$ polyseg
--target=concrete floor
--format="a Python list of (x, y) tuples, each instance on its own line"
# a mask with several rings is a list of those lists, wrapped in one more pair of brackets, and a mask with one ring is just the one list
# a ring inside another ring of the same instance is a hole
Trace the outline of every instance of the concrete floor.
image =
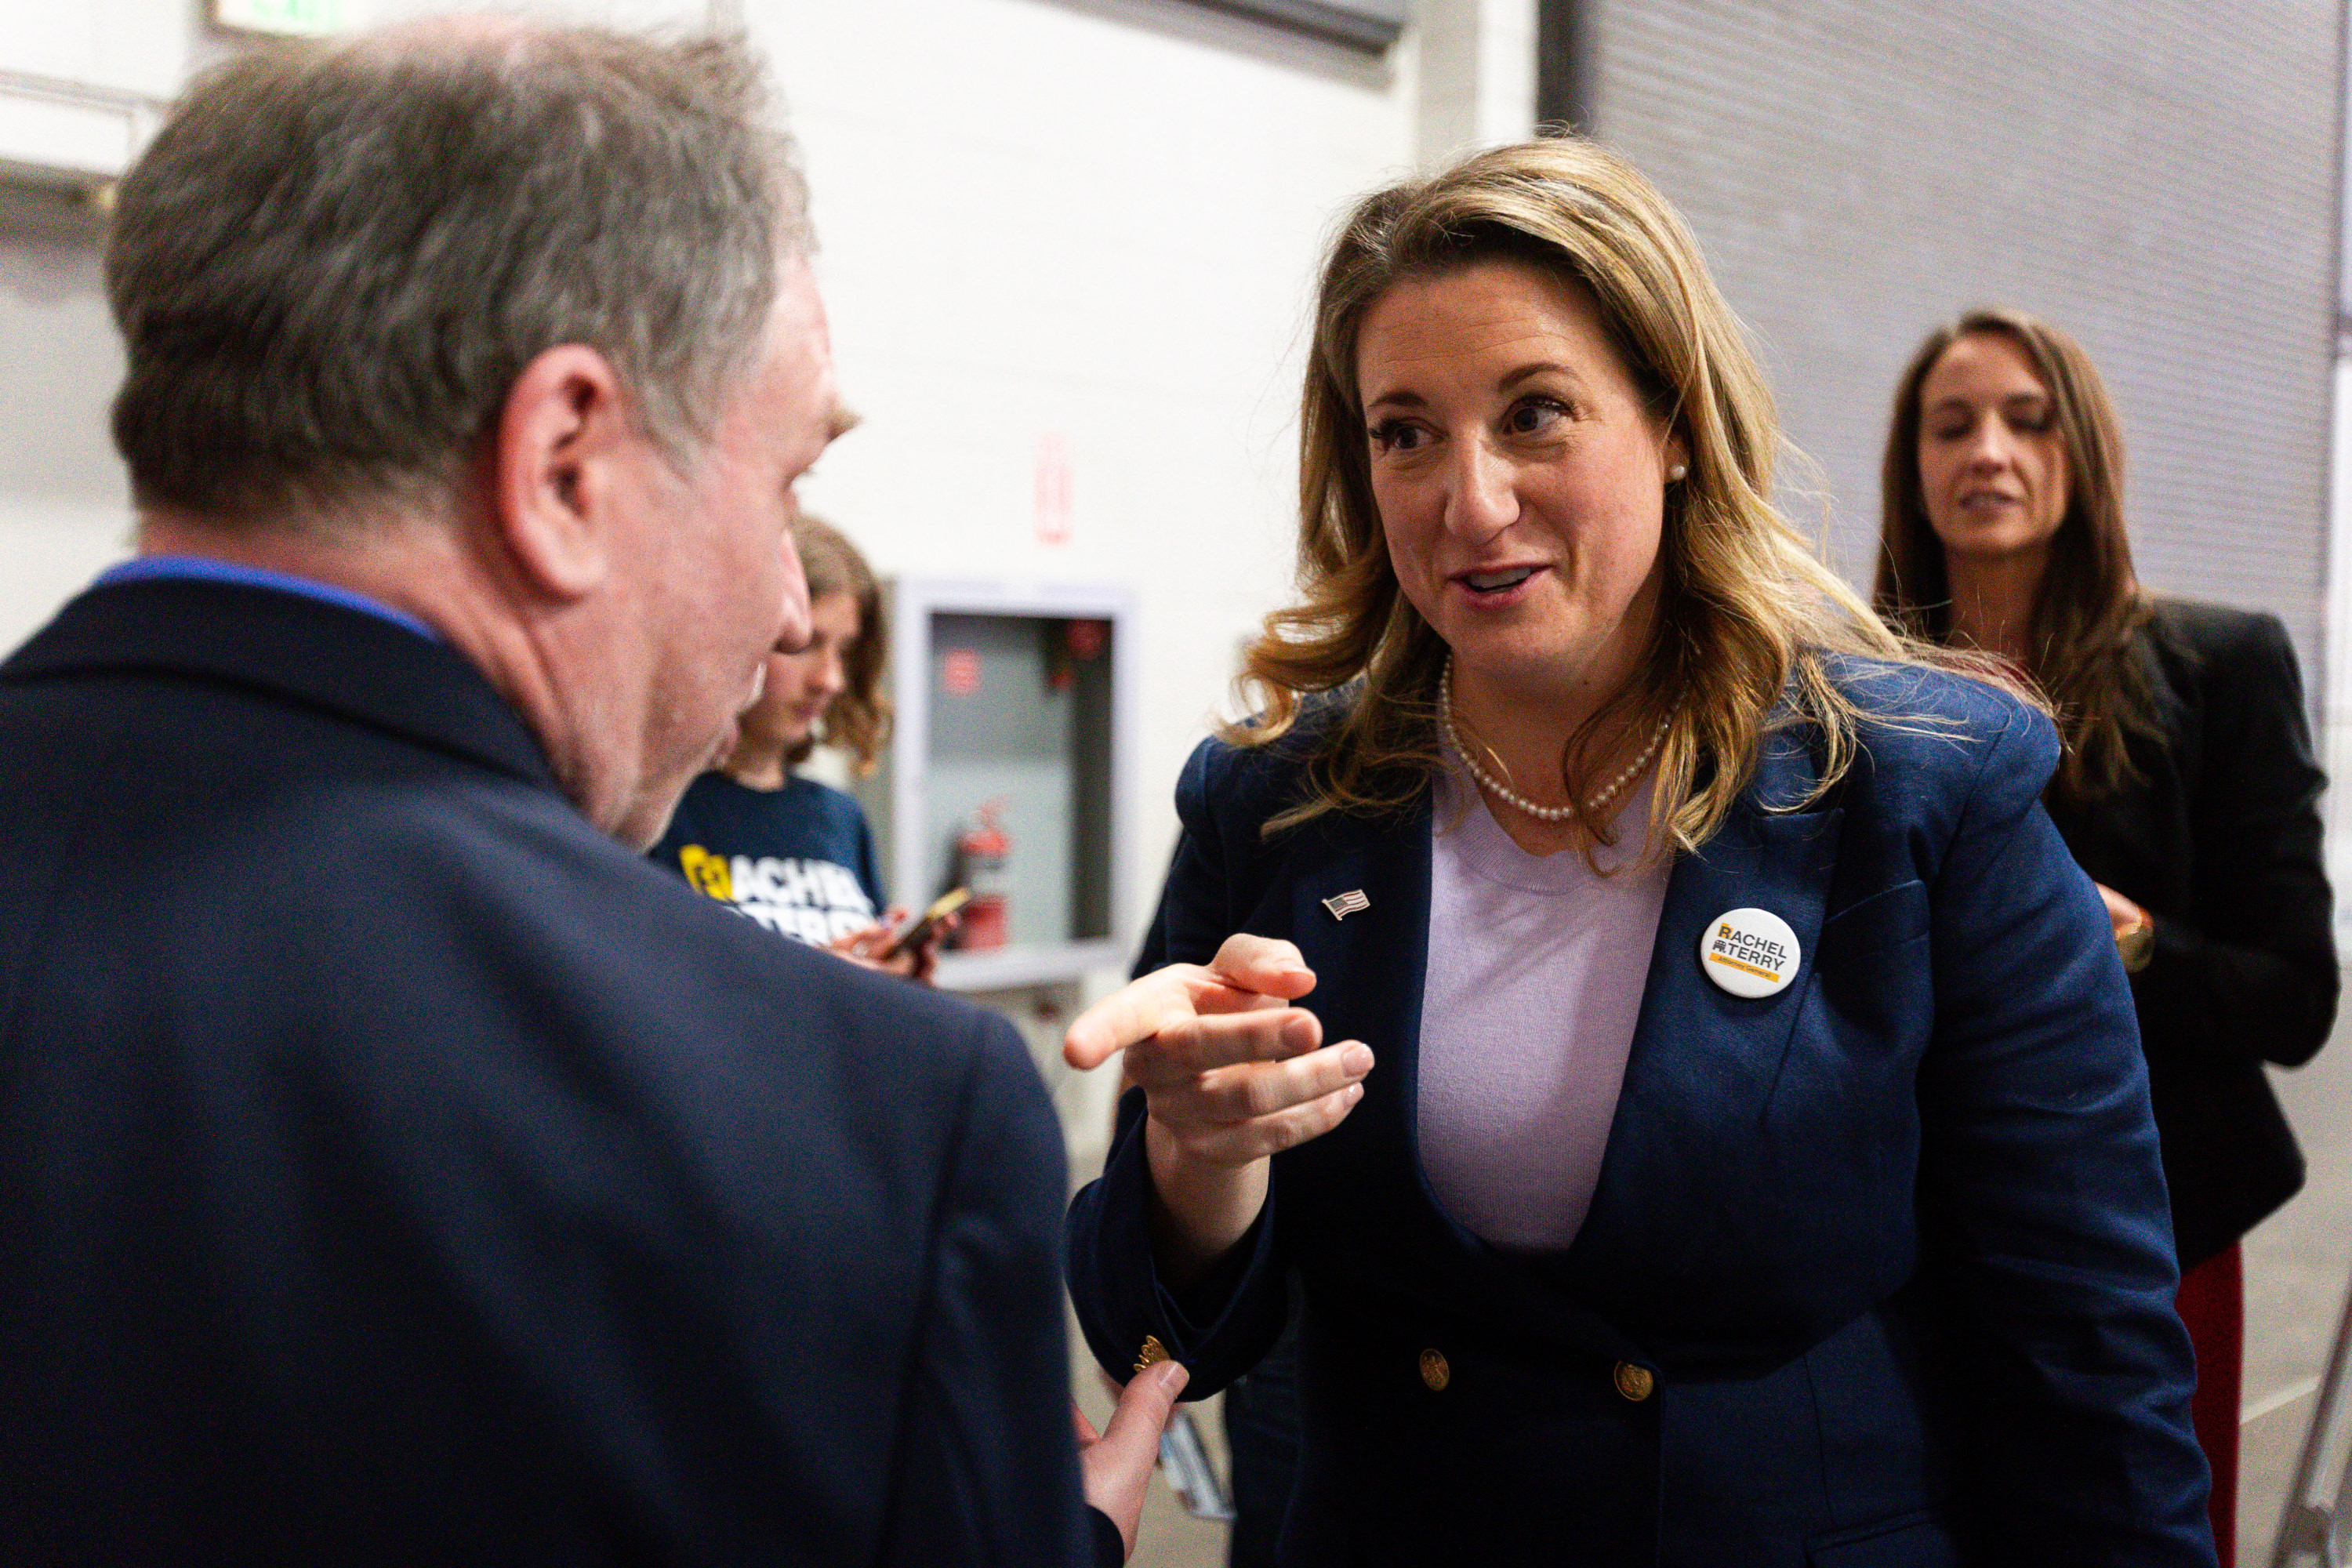
[[(2336, 1038), (2307, 1068), (2274, 1077), (2309, 1163), (2305, 1191), (2247, 1238), (2244, 1248), (2247, 1320), (2238, 1554), (2239, 1568), (2269, 1568), (2289, 1486), (2312, 1418), (2318, 1384), (2352, 1279), (2352, 1020), (2339, 1023)], [(1224, 1526), (1188, 1517), (1163, 1484), (1154, 1483), (1147, 1506), (1134, 1568), (1218, 1568), (1223, 1563)], [(1108, 1406), (1083, 1357), (1079, 1363), (1080, 1403), (1099, 1425)], [(1224, 1459), (1214, 1400), (1192, 1408), (1222, 1474)]]
[(2341, 1018), (2329, 1047), (2306, 1068), (2273, 1076), (2307, 1159), (2309, 1173), (2305, 1191), (2249, 1237), (2244, 1244), (2247, 1324), (2238, 1541), (2240, 1568), (2268, 1568), (2294, 1468), (2311, 1423), (2317, 1388), (2352, 1280), (2352, 1023)]

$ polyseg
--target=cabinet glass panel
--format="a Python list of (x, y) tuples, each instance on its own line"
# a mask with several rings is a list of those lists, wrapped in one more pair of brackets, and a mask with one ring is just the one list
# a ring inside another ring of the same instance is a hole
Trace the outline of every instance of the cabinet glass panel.
[(1049, 981), (1125, 962), (1113, 912), (1119, 867), (1115, 816), (1121, 764), (1120, 730), (1128, 684), (1125, 594), (1114, 589), (1032, 588), (902, 578), (893, 584), (893, 689), (898, 710), (896, 731), (879, 773), (859, 786), (883, 849), (893, 899), (918, 910), (948, 889), (969, 886), (973, 895), (948, 947), (940, 984), (972, 988)]
[(1104, 620), (936, 611), (929, 616), (929, 772), (925, 791), (926, 890), (969, 884), (976, 896), (960, 934), (964, 947), (1051, 943), (1109, 934), (1107, 821), (1110, 748), (1111, 629)]

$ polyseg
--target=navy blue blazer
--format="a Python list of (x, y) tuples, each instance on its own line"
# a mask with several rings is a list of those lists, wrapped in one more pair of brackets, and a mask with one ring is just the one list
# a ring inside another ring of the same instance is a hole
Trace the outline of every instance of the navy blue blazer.
[(167, 580), (93, 589), (0, 668), (0, 1562), (52, 1563), (1036, 1564), (1118, 1560), (1116, 1531), (1083, 1510), (1069, 1423), (1059, 1263), (1066, 1185), (1059, 1125), (1024, 1047), (1002, 1019), (763, 932), (597, 832), (566, 800), (522, 720), (457, 652), (363, 613), (263, 588)]
[[(2058, 755), (2049, 723), (1987, 687), (1944, 676), (1855, 665), (1845, 675), (1875, 710), (1911, 721), (1872, 724), (1853, 767), (1826, 799), (1795, 811), (1819, 775), (1801, 731), (1778, 734), (1721, 833), (1673, 867), (1637, 1029), (1590, 1216), (1565, 1252), (1507, 1252), (1465, 1231), (1435, 1203), (1415, 1152), (1415, 1061), (1425, 965), (1432, 825), (1427, 803), (1390, 821), (1329, 815), (1269, 840), (1259, 826), (1298, 795), (1303, 740), (1250, 752), (1204, 743), (1178, 785), (1183, 832), (1162, 905), (1168, 959), (1203, 961), (1234, 931), (1290, 939), (1319, 979), (1309, 998), (1330, 1039), (1363, 1038), (1379, 1056), (1363, 1100), (1336, 1131), (1276, 1157), (1265, 1212), (1218, 1276), (1179, 1300), (1152, 1269), (1139, 1092), (1128, 1095), (1107, 1171), (1074, 1204), (1070, 1273), (1087, 1338), (1104, 1366), (1123, 1375), (1150, 1333), (1188, 1363), (1201, 1394), (1246, 1371), (1283, 1328), (1290, 1270), (1301, 1280), (1302, 1468), (1280, 1555), (1292, 1565), (1432, 1561), (1689, 1565), (2203, 1564), (2212, 1561), (2165, 1196), (2129, 995), (2098, 900), (2036, 801)], [(1749, 905), (1778, 913), (1798, 934), (1802, 963), (1791, 986), (1763, 1000), (1730, 996), (1700, 973), (1699, 936), (1721, 913)], [(1339, 921), (1321, 900), (1355, 889), (1370, 907)]]

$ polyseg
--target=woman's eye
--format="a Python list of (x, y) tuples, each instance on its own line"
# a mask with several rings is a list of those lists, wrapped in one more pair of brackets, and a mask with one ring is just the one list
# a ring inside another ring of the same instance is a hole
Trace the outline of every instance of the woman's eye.
[(1972, 427), (1970, 423), (1947, 423), (1930, 426), (1929, 434), (1935, 439), (1947, 442), (1963, 439), (1969, 436)]
[(1392, 419), (1370, 427), (1369, 436), (1375, 448), (1382, 452), (1412, 451), (1423, 445), (1424, 434), (1420, 427), (1403, 420)]
[(1505, 416), (1504, 425), (1507, 431), (1517, 435), (1539, 434), (1568, 415), (1566, 408), (1551, 399), (1530, 399), (1514, 405)]

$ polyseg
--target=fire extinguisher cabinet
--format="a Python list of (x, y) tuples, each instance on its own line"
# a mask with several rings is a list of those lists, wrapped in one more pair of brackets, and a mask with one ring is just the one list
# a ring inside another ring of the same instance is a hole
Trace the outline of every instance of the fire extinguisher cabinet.
[(889, 584), (895, 723), (882, 767), (856, 788), (873, 823), (892, 900), (915, 910), (960, 884), (973, 891), (957, 942), (942, 953), (936, 982), (945, 988), (978, 993), (1054, 984), (1127, 963), (1127, 943), (1115, 923), (1116, 893), (1125, 873), (1118, 821), (1125, 788), (1134, 674), (1130, 599), (1121, 588), (1017, 585), (901, 577)]

